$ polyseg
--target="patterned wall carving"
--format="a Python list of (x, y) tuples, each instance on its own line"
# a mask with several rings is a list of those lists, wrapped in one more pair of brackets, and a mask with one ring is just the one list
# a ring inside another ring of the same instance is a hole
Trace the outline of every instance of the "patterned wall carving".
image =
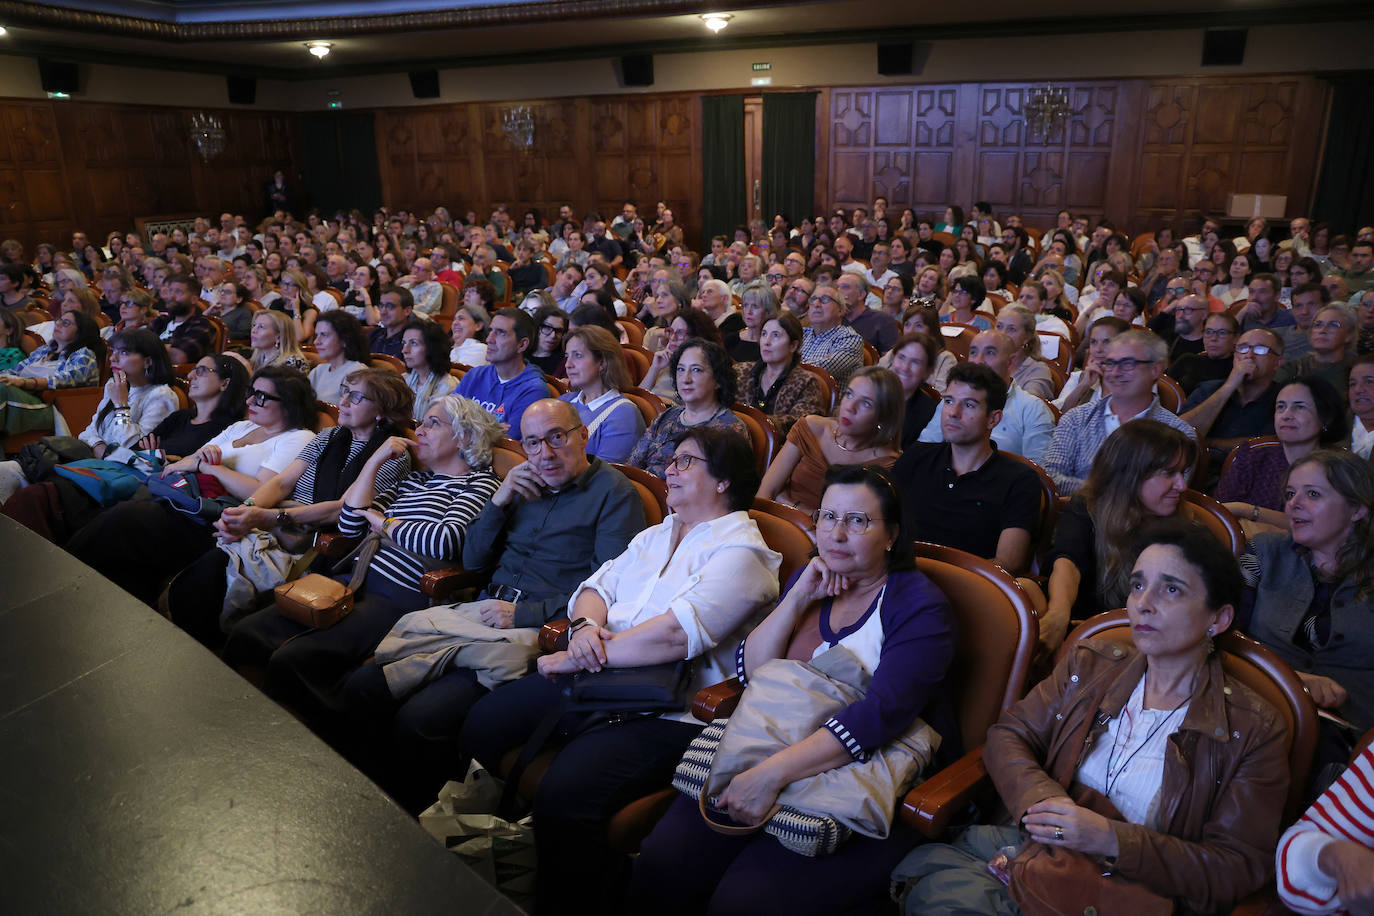
[(691, 229), (700, 225), (699, 98), (691, 93), (545, 100), (520, 102), (531, 110), (535, 125), (532, 149), (516, 149), (501, 128), (507, 103), (469, 103), (416, 108), (385, 109), (377, 111), (377, 134), (384, 198), (392, 206), (426, 208), (442, 203), (456, 212), (488, 212), (493, 205), (504, 202), (517, 212), (533, 206), (552, 219), (561, 204), (569, 204), (579, 213), (594, 209), (609, 217), (618, 213), (626, 196), (636, 200), (643, 212), (662, 199), (675, 208), (678, 221)]
[(295, 147), (294, 116), (278, 112), (219, 111), (227, 132), (225, 151), (207, 166), (192, 149), (189, 140), (190, 109), (73, 102), (0, 100), (0, 237), (21, 239), (30, 254), (39, 240), (66, 244), (77, 227), (96, 238), (116, 229), (131, 229), (138, 217), (160, 214), (230, 210), (254, 219), (261, 215), (264, 185), (276, 167), (291, 168)]
[(1026, 83), (994, 83), (838, 88), (829, 91), (826, 175), (817, 187), (825, 204), (852, 207), (884, 194), (894, 208), (913, 207), (920, 215), (939, 218), (948, 204), (988, 200), (999, 213), (1019, 212), (1029, 224), (1050, 225), (1059, 209), (1109, 216), (1122, 227), (1140, 231), (1165, 221), (1188, 225), (1202, 213), (1222, 213), (1229, 193), (1289, 194), (1291, 213), (1304, 211), (1314, 183), (1323, 89), (1312, 77), (1153, 81), (1111, 80), (1056, 83), (1068, 89), (1070, 114), (1065, 124), (1044, 136), (1028, 134), (1025, 121)]

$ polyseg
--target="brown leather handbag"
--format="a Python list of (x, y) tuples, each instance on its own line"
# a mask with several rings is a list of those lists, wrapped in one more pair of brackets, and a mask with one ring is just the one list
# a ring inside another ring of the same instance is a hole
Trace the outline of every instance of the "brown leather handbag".
[[(1167, 916), (1175, 911), (1173, 901), (1134, 881), (1112, 874), (1105, 874), (1101, 866), (1083, 853), (1026, 840), (1010, 867), (1010, 896), (1027, 916), (1083, 916), (1087, 914), (1130, 914), (1134, 916)], [(1122, 814), (1106, 796), (1074, 781), (1068, 792), (1075, 803), (1113, 820), (1123, 820)]]
[(356, 556), (356, 563), (348, 585), (326, 575), (313, 573), (274, 588), (274, 603), (279, 614), (302, 625), (317, 629), (326, 629), (333, 626), (353, 611), (355, 592), (361, 587), (369, 567), (382, 542), (382, 535), (374, 532), (367, 535), (356, 550), (334, 567), (339, 570)]

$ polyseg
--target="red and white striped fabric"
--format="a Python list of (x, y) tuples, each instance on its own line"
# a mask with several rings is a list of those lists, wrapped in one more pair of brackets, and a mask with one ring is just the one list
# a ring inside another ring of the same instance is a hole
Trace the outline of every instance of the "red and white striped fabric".
[(1319, 853), (1329, 843), (1346, 839), (1374, 849), (1374, 747), (1365, 749), (1345, 772), (1282, 837), (1278, 845), (1276, 866), (1278, 890), (1284, 903), (1296, 912), (1304, 914), (1327, 914), (1341, 911), (1336, 881), (1318, 867)]

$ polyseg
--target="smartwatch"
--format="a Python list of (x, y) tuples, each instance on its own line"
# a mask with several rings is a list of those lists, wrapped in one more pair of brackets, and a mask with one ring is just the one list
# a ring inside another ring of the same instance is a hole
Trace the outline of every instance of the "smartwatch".
[(574, 636), (579, 629), (585, 626), (595, 626), (595, 622), (589, 618), (581, 617), (573, 621), (570, 625), (568, 631), (569, 641)]

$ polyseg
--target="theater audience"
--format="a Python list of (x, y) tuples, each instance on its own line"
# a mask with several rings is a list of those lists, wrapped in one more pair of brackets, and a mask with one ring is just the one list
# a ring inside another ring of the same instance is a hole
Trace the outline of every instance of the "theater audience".
[[(1179, 385), (1187, 396), (1191, 396), (1200, 386), (1210, 382), (1222, 382), (1229, 376), (1234, 366), (1234, 354), (1240, 332), (1239, 324), (1234, 317), (1223, 313), (1207, 315), (1203, 324), (1202, 337), (1203, 348), (1200, 353), (1184, 355), (1169, 366), (1167, 372)], [(1267, 347), (1275, 342), (1269, 336), (1259, 345)], [(1283, 348), (1278, 350), (1281, 357)], [(1254, 329), (1264, 331), (1268, 329)]]
[[(563, 690), (557, 676), (683, 660), (696, 662), (681, 712), (629, 717), (612, 728), (572, 728), (550, 737), (555, 753), (534, 794), (535, 842), (540, 864), (535, 880), (536, 907), (542, 912), (562, 911), (569, 886), (579, 887), (572, 911), (614, 909), (623, 860), (609, 845), (604, 823), (622, 804), (666, 786), (680, 757), (701, 728), (687, 709), (696, 690), (729, 677), (736, 648), (752, 623), (777, 598), (780, 556), (768, 547), (748, 513), (758, 481), (749, 441), (733, 431), (697, 427), (678, 436), (666, 468), (670, 517), (638, 535), (619, 556), (605, 563), (575, 589), (565, 608), (573, 621), (568, 649), (540, 657), (537, 671), (493, 691), (471, 708), (459, 738), (462, 749), (490, 769), (529, 739)], [(574, 713), (571, 722), (587, 719), (588, 713)]]
[(915, 442), (939, 406), (939, 395), (928, 382), (939, 352), (936, 339), (923, 332), (904, 334), (890, 352), (891, 358), (888, 366), (901, 384), (905, 407), (903, 413), (901, 447), (905, 449)]
[(620, 393), (632, 385), (621, 345), (607, 330), (593, 325), (577, 328), (568, 334), (564, 349), (569, 392), (559, 399), (574, 405), (587, 436), (586, 452), (607, 462), (620, 463), (625, 461), (644, 432), (644, 420), (637, 406)]
[(1276, 381), (1282, 385), (1300, 376), (1316, 376), (1322, 378), (1344, 396), (1348, 384), (1349, 374), (1355, 353), (1355, 345), (1358, 333), (1358, 321), (1350, 308), (1344, 306), (1330, 305), (1320, 309), (1313, 321), (1309, 332), (1310, 352), (1295, 360), (1290, 358), (1277, 373)]
[(1351, 450), (1361, 457), (1370, 458), (1374, 443), (1374, 353), (1358, 356), (1352, 365), (1348, 390), (1348, 399), (1352, 415)]
[(1359, 911), (1374, 895), (1374, 747), (1364, 747), (1341, 776), (1318, 798), (1297, 823), (1293, 824), (1279, 840), (1276, 859), (1277, 885), (1281, 901), (1291, 910), (1300, 914), (1322, 914)]
[(728, 429), (748, 436), (743, 423), (730, 409), (737, 398), (737, 382), (734, 367), (727, 353), (719, 343), (690, 337), (673, 352), (668, 369), (681, 404), (669, 407), (654, 420), (631, 452), (626, 462), (662, 478), (671, 459), (677, 438), (683, 431), (700, 426)]
[(52, 342), (36, 349), (27, 357), (0, 376), (0, 428), (6, 436), (30, 430), (53, 428), (54, 409), (37, 395), (41, 391), (95, 385), (99, 379), (99, 366), (106, 354), (96, 320), (80, 312), (67, 312), (56, 319)]
[(485, 306), (478, 302), (471, 301), (467, 289), (454, 314), (452, 326), (452, 346), (449, 356), (450, 362), (468, 367), (483, 365), (487, 362), (485, 338), (486, 330), (490, 324), (490, 315)]
[(254, 317), (249, 339), (252, 350), (250, 361), (255, 370), (271, 366), (280, 366), (301, 372), (309, 371), (309, 363), (302, 350), (296, 337), (295, 323), (282, 311), (264, 310), (257, 313)]
[(1127, 597), (1130, 543), (1142, 525), (1153, 518), (1170, 517), (1178, 511), (1197, 452), (1195, 440), (1175, 428), (1151, 419), (1132, 419), (1108, 436), (1097, 451), (1087, 478), (1061, 513), (1047, 560), (1050, 570), (1047, 613), (1041, 619), (1040, 640), (1051, 651), (1063, 640), (1070, 623), (1122, 605)]
[(863, 337), (843, 323), (846, 316), (846, 302), (834, 283), (822, 283), (817, 285), (807, 301), (807, 316), (810, 323), (803, 330), (802, 361), (829, 371), (839, 385), (843, 385), (854, 371), (863, 364)]
[(1051, 401), (1057, 394), (1053, 373), (1041, 357), (1041, 346), (1033, 314), (1022, 305), (1009, 305), (1002, 308), (996, 318), (995, 329), (1008, 337), (1012, 345), (1012, 353), (1010, 365), (1011, 379), (1019, 388), (1046, 401)]
[[(259, 485), (284, 469), (313, 438), (316, 419), (314, 394), (304, 374), (285, 367), (269, 366), (255, 372), (248, 398), (248, 419), (231, 425), (192, 454), (168, 466), (161, 476), (195, 475), (202, 492), (210, 492), (211, 480), (227, 497), (239, 501), (250, 498)], [(186, 514), (164, 499), (148, 496), (119, 503), (99, 515), (77, 533), (67, 545), (71, 553), (150, 606), (162, 590), (165, 580), (214, 547), (214, 530), (206, 518)]]
[(1109, 393), (1095, 402), (1086, 403), (1065, 413), (1056, 427), (1043, 464), (1062, 496), (1072, 495), (1083, 485), (1099, 448), (1111, 433), (1130, 420), (1148, 418), (1171, 426), (1193, 439), (1198, 436), (1192, 426), (1161, 406), (1153, 386), (1162, 373), (1167, 347), (1157, 335), (1145, 330), (1131, 330), (1117, 336), (1108, 343), (1107, 356), (1099, 362), (1104, 383)]
[[(1241, 576), (1226, 548), (1200, 528), (1182, 526), (1152, 528), (1142, 540), (1143, 547), (1120, 559), (1125, 571), (1129, 643), (1096, 638), (1077, 644), (1059, 660), (1052, 674), (1006, 712), (989, 731), (982, 759), (1012, 822), (969, 828), (950, 846), (934, 844), (916, 849), (893, 873), (896, 881), (916, 883), (904, 902), (904, 914), (1019, 912), (1012, 900), (1050, 900), (1062, 910), (1225, 912), (1268, 880), (1288, 787), (1288, 738), (1280, 712), (1225, 669), (1212, 641), (1231, 627), (1241, 600)], [(1011, 887), (997, 875), (1010, 869)]]
[(1282, 345), (1274, 332), (1257, 328), (1243, 335), (1236, 346), (1233, 369), (1224, 381), (1207, 381), (1197, 386), (1182, 407), (1182, 418), (1192, 425), (1200, 438), (1206, 439), (1214, 457), (1219, 459), (1251, 437), (1273, 434), (1274, 428), (1274, 403), (1281, 386), (1275, 382), (1275, 374), (1282, 362)]
[(905, 447), (891, 474), (901, 492), (906, 525), (917, 540), (942, 544), (995, 560), (1004, 568), (1018, 574), (1029, 566), (1031, 533), (1036, 530), (1040, 509), (1039, 482), (1034, 472), (1023, 463), (1002, 454), (991, 438), (1006, 405), (1007, 383), (989, 367), (969, 362), (955, 366), (938, 410), (942, 442), (934, 443), (913, 442)]
[[(317, 434), (284, 469), (262, 484), (240, 505), (225, 508), (214, 524), (218, 549), (211, 550), (179, 573), (169, 587), (165, 601), (172, 620), (203, 644), (217, 651), (233, 625), (258, 606), (262, 595), (291, 578), (302, 555), (314, 545), (314, 532), (334, 528), (343, 507), (343, 496), (375, 452), (406, 427), (411, 418), (412, 392), (395, 373), (363, 367), (348, 374), (338, 398), (338, 424)], [(377, 469), (377, 489), (388, 490), (411, 470), (410, 453), (395, 454)], [(338, 309), (330, 314), (348, 315)]]
[(371, 331), (368, 339), (369, 349), (372, 354), (381, 354), (402, 359), (403, 335), (404, 328), (411, 322), (413, 313), (413, 300), (410, 290), (395, 286), (383, 286), (378, 306), (379, 325)]

